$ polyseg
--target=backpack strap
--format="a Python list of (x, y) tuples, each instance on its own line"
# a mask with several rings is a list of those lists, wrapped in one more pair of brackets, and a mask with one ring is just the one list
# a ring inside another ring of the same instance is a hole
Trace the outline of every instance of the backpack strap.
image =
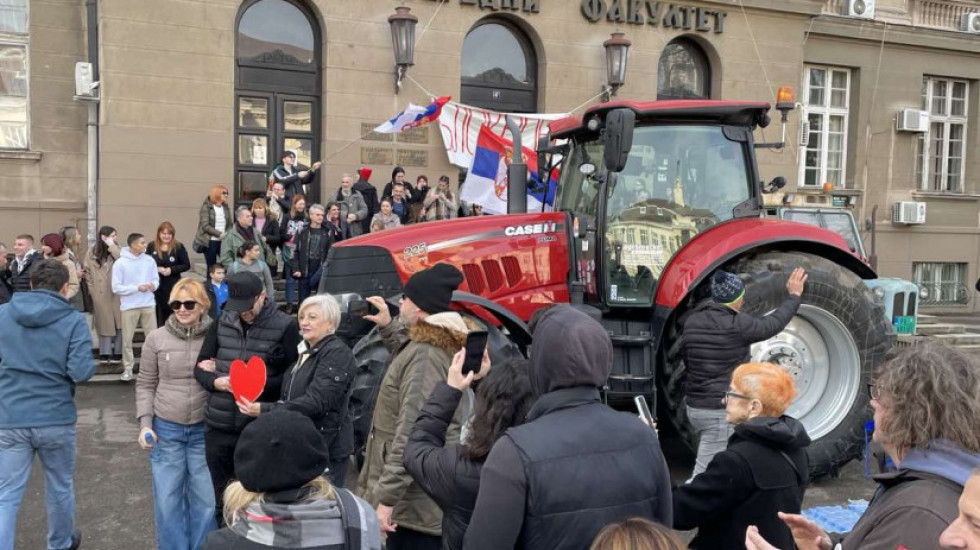
[(359, 523), (352, 524), (351, 519), (351, 514), (357, 514), (359, 518), (359, 509), (358, 504), (354, 498), (348, 490), (338, 487), (334, 487), (337, 502), (341, 510), (341, 516), (345, 537), (344, 546), (346, 550), (360, 550), (361, 546), (361, 529)]

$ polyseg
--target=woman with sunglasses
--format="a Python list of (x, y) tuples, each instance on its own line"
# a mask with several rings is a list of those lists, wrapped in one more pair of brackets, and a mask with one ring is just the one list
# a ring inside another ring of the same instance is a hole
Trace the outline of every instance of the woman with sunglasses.
[(210, 303), (203, 285), (194, 279), (181, 278), (174, 286), (169, 298), (169, 307), (173, 312), (164, 325), (148, 334), (143, 346), (136, 386), (137, 416), (141, 426), (137, 444), (150, 453), (157, 545), (158, 550), (196, 550), (215, 526), (215, 497), (205, 456), (204, 425), (207, 392), (194, 378), (195, 363), (212, 321), (207, 314)]
[(683, 530), (698, 529), (698, 535), (690, 542), (690, 548), (708, 550), (743, 549), (747, 527), (754, 524), (767, 539), (776, 542), (780, 548), (793, 548), (792, 531), (777, 517), (779, 512), (799, 514), (808, 477), (808, 462), (806, 452), (810, 439), (800, 421), (783, 414), (796, 393), (793, 379), (782, 367), (769, 363), (747, 363), (735, 368), (729, 388), (723, 397), (726, 413), (726, 422), (734, 427), (727, 449), (715, 455), (704, 471), (687, 484), (678, 487), (673, 491), (674, 529)]

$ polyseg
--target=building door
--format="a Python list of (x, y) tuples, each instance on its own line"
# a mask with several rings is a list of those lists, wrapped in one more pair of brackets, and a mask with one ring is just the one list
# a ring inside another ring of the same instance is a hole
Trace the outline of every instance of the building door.
[[(245, 0), (240, 9), (236, 36), (235, 192), (235, 204), (245, 204), (265, 195), (270, 175), (286, 150), (296, 152), (298, 163), (309, 167), (318, 156), (320, 149), (320, 37), (318, 25), (306, 6), (298, 0)], [(319, 201), (319, 181), (311, 186), (310, 201)]]

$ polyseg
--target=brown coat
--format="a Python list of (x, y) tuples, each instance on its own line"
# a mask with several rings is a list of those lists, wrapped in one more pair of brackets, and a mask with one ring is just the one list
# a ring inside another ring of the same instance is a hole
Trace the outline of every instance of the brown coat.
[(85, 280), (92, 300), (94, 324), (99, 335), (107, 337), (115, 336), (117, 331), (121, 329), (120, 297), (112, 292), (111, 288), (112, 270), (113, 264), (120, 254), (120, 249), (117, 244), (109, 248), (110, 255), (100, 267), (96, 261), (94, 252), (90, 249), (86, 254), (83, 264), (86, 274)]
[(68, 289), (66, 297), (70, 302), (80, 290), (79, 281), (76, 269), (78, 268), (69, 256), (68, 250), (64, 250), (60, 256), (50, 258), (61, 263), (65, 266), (69, 274)]
[(938, 540), (941, 533), (958, 515), (957, 503), (963, 487), (954, 482), (931, 474), (911, 470), (901, 469), (895, 472), (873, 476), (880, 486), (867, 510), (861, 517), (850, 533), (842, 538), (834, 537), (834, 542), (840, 542), (844, 550), (893, 550), (902, 546), (911, 550), (938, 548)]
[[(421, 409), (437, 384), (446, 379), (453, 355), (462, 347), (465, 341), (465, 334), (421, 321), (409, 331), (397, 319), (380, 332), (386, 346), (395, 355), (381, 384), (374, 413), (372, 428), (365, 449), (365, 461), (358, 483), (357, 492), (374, 507), (381, 504), (393, 507), (392, 521), (401, 527), (437, 536), (441, 533), (442, 512), (439, 507), (408, 474), (403, 464), (404, 448)], [(458, 443), (465, 412), (471, 409), (470, 396), (464, 395), (463, 402), (457, 409), (446, 435), (446, 445), (454, 445)]]

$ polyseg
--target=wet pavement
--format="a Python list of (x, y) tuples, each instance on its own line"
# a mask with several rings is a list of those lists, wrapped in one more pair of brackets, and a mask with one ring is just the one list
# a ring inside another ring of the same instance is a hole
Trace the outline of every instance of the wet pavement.
[[(135, 419), (134, 389), (132, 384), (104, 383), (79, 386), (76, 394), (79, 416), (77, 431), (77, 453), (75, 483), (77, 525), (83, 532), (83, 550), (150, 550), (155, 547), (149, 465), (147, 455), (137, 444), (138, 426)], [(39, 462), (35, 461), (34, 469), (26, 490), (18, 518), (18, 529), (15, 548), (29, 550), (45, 548), (46, 526), (43, 492), (43, 479)], [(839, 478), (816, 483), (808, 489), (804, 507), (847, 503), (848, 499), (870, 498), (875, 485), (863, 478), (863, 464), (855, 462), (845, 467)], [(671, 463), (674, 480), (683, 480), (690, 470), (676, 465), (688, 463), (692, 456), (677, 442), (664, 433), (663, 445)]]

